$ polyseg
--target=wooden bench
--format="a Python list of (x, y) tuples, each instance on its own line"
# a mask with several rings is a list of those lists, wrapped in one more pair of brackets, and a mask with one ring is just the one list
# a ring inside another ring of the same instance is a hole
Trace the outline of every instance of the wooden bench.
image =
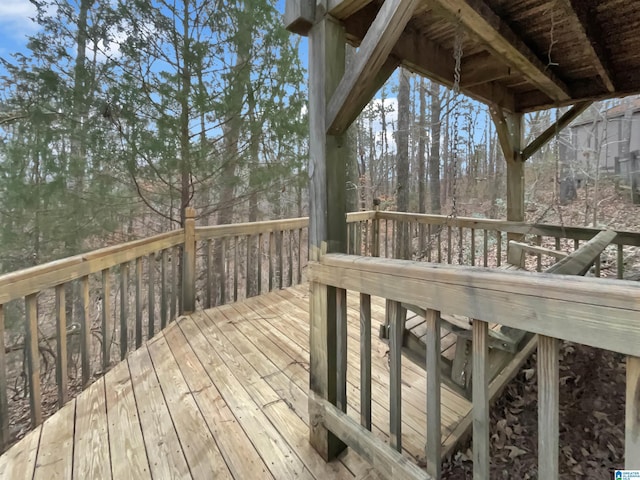
[[(513, 241), (509, 242), (508, 262), (500, 269), (507, 270), (524, 270), (526, 254), (541, 254), (551, 256), (559, 260), (543, 272), (564, 275), (585, 275), (605, 248), (615, 239), (616, 231), (602, 231), (578, 249), (570, 254)], [(441, 325), (447, 332), (455, 337), (454, 353), (444, 351), (441, 357), (442, 381), (463, 397), (471, 400), (471, 373), (472, 369), (471, 358), (472, 344), (471, 319), (462, 316), (441, 314)], [(489, 371), (490, 379), (494, 378), (517, 357), (518, 353), (533, 340), (533, 335), (524, 331), (502, 326), (498, 323), (492, 323), (490, 327), (488, 340), (489, 352)], [(403, 341), (403, 354), (425, 369), (426, 342), (425, 310), (415, 305), (402, 304), (403, 307), (414, 315), (406, 320)], [(388, 340), (388, 326), (382, 325), (380, 335), (381, 339)]]

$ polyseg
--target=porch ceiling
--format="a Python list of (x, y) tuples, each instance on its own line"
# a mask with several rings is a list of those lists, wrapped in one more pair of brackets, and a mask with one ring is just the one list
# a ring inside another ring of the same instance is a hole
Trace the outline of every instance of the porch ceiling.
[[(407, 68), (449, 86), (453, 84), (454, 58), (453, 52), (456, 36), (462, 32), (461, 90), (466, 94), (486, 103), (499, 105), (508, 111), (524, 112), (574, 103), (581, 100), (595, 100), (640, 92), (640, 35), (636, 34), (640, 26), (640, 1), (630, 0), (421, 0), (391, 53)], [(359, 45), (383, 3), (379, 0), (328, 0), (329, 14), (343, 22), (349, 43)]]

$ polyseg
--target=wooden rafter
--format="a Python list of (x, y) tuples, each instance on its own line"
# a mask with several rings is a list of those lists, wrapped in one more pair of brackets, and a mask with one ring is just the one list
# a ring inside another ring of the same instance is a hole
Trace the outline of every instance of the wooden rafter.
[(613, 77), (607, 61), (607, 56), (604, 51), (603, 44), (603, 37), (597, 24), (595, 23), (593, 14), (588, 7), (591, 2), (583, 0), (559, 0), (559, 5), (563, 8), (566, 15), (573, 20), (573, 22), (578, 28), (580, 36), (580, 45), (582, 45), (586, 55), (592, 59), (593, 65), (602, 80), (605, 87), (609, 92), (615, 92), (615, 87), (613, 81)]
[(369, 4), (373, 0), (328, 0), (328, 10), (329, 14), (338, 19), (342, 19), (346, 18), (355, 13), (361, 9)]
[(521, 156), (523, 161), (525, 161), (538, 151), (543, 146), (556, 134), (567, 126), (576, 118), (588, 108), (593, 103), (590, 101), (583, 101), (575, 104), (571, 109), (566, 112), (552, 125), (543, 132), (526, 147), (522, 152)]
[(552, 99), (558, 101), (566, 100), (571, 97), (566, 85), (554, 75), (514, 31), (495, 13), (481, 0), (431, 0), (432, 5), (459, 21), (466, 29), (474, 34), (485, 44), (487, 48), (503, 59), (508, 64), (524, 75), (542, 91)]
[(329, 134), (337, 134), (345, 131), (363, 103), (364, 98), (371, 92), (371, 84), (375, 82), (377, 76), (412, 15), (418, 0), (386, 0), (368, 30), (353, 61), (353, 65), (343, 76), (327, 107), (326, 127)]
[[(428, 77), (444, 85), (452, 86), (454, 77), (454, 57), (452, 52), (447, 50), (424, 36), (407, 28), (401, 35), (391, 52), (392, 56), (402, 59), (402, 65), (412, 71)], [(512, 73), (508, 67), (500, 70), (493, 69), (489, 72), (477, 67), (487, 59), (482, 53), (465, 59), (462, 63), (461, 86), (465, 94), (477, 100), (487, 103), (500, 104), (509, 111), (514, 111), (514, 96), (504, 87), (490, 80), (507, 77)], [(377, 11), (374, 5), (369, 5), (350, 17), (344, 20), (345, 33), (350, 42), (357, 45), (367, 32), (367, 27), (375, 16)]]

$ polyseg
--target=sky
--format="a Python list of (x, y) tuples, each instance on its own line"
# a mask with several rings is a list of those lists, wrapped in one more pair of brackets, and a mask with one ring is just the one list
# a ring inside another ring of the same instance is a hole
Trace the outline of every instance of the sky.
[(36, 8), (27, 0), (0, 0), (0, 56), (7, 56), (11, 53), (17, 51), (24, 51), (27, 39), (27, 35), (37, 32), (37, 25), (29, 19), (36, 15)]

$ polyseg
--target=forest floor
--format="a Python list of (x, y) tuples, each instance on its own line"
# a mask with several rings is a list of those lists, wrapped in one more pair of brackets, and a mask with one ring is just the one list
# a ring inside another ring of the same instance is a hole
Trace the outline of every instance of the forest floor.
[[(560, 349), (560, 479), (612, 479), (615, 469), (624, 468), (624, 454), (625, 359), (623, 355), (562, 341)], [(537, 438), (537, 393), (536, 354), (529, 358), (515, 378), (510, 382), (491, 409), (491, 479), (538, 479)], [(527, 221), (534, 222), (593, 226), (593, 211), (589, 202), (590, 192), (578, 189), (578, 199), (565, 206), (558, 206), (551, 194), (540, 193), (527, 209)], [(632, 205), (627, 196), (617, 193), (613, 185), (605, 185), (601, 192), (598, 207), (596, 226), (638, 231), (640, 227), (639, 206)], [(471, 442), (467, 441), (443, 466), (443, 480), (464, 480), (473, 478)], [(625, 278), (638, 279), (640, 271), (640, 258), (635, 254), (627, 257), (625, 263)], [(602, 276), (615, 276), (616, 271), (603, 271)]]

